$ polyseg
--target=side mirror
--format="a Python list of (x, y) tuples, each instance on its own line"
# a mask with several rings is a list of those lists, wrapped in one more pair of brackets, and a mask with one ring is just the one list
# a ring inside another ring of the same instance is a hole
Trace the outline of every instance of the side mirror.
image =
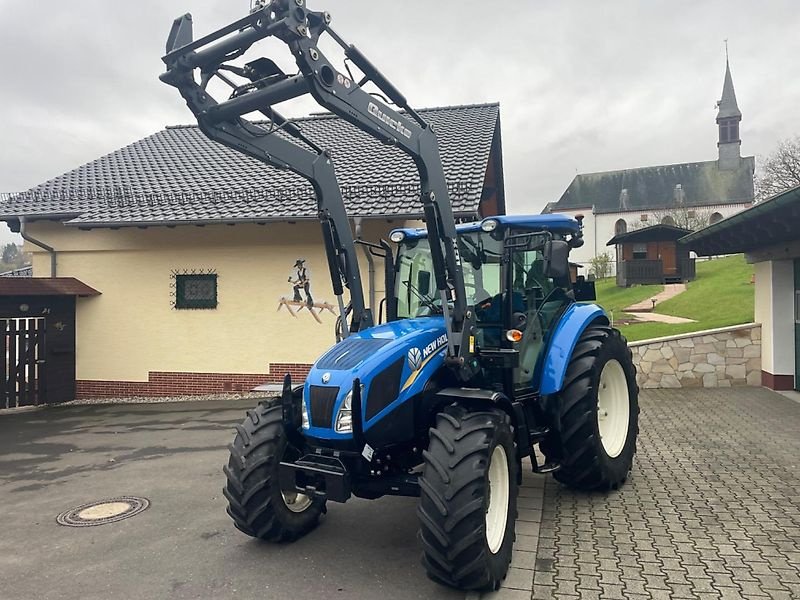
[(545, 275), (556, 280), (567, 278), (570, 274), (569, 267), (569, 254), (570, 248), (568, 242), (561, 240), (551, 240), (546, 242), (543, 249), (544, 267), (544, 271)]
[(419, 293), (423, 296), (430, 296), (431, 280), (431, 273), (426, 271), (419, 271), (417, 278), (417, 289)]

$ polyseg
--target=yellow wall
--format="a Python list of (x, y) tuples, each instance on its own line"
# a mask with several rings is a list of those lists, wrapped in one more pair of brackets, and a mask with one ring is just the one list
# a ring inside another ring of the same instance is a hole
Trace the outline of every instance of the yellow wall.
[[(82, 231), (56, 223), (31, 222), (28, 233), (58, 250), (58, 276), (74, 277), (103, 293), (98, 297), (77, 299), (77, 379), (147, 381), (149, 371), (171, 371), (205, 373), (266, 373), (269, 363), (311, 363), (334, 342), (335, 315), (325, 311), (320, 325), (303, 309), (295, 319), (283, 308), (277, 311), (281, 297), (292, 298), (292, 287), (287, 281), (297, 258), (304, 258), (311, 274), (313, 300), (337, 304), (331, 289), (318, 223), (285, 224), (158, 228)], [(214, 269), (218, 275), (218, 308), (214, 310), (173, 310), (170, 285), (172, 269)], [(362, 237), (374, 242), (402, 223), (383, 221), (365, 221)], [(27, 243), (25, 250), (33, 252), (34, 276), (45, 277), (50, 275), (49, 254)], [(376, 260), (378, 299), (383, 298), (383, 261)], [(369, 302), (366, 261), (359, 250), (365, 294)]]

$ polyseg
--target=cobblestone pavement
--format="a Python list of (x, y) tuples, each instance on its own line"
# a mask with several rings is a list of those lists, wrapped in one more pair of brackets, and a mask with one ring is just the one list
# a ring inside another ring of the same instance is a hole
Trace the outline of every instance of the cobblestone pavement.
[(622, 490), (608, 494), (581, 494), (546, 479), (535, 561), (523, 566), (525, 552), (515, 554), (516, 567), (502, 591), (483, 597), (502, 600), (562, 598), (643, 599), (800, 598), (800, 405), (760, 387), (708, 390), (649, 390), (641, 393), (641, 431), (633, 475)]

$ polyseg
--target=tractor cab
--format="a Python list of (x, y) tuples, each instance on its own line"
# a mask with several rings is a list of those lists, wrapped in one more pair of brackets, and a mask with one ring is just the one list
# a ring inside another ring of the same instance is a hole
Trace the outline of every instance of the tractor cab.
[[(475, 311), (475, 330), (470, 343), (484, 364), (484, 371), (513, 368), (513, 388), (532, 388), (539, 359), (555, 320), (576, 300), (570, 278), (568, 257), (569, 249), (582, 244), (580, 221), (566, 215), (536, 215), (532, 216), (501, 216), (457, 226), (458, 242), (469, 306)], [(396, 229), (391, 234), (391, 240), (398, 244), (391, 315), (398, 319), (438, 316), (443, 313), (440, 297), (432, 293), (431, 286), (433, 268), (430, 245), (426, 229)], [(491, 372), (483, 372), (483, 380), (498, 382), (508, 379)]]

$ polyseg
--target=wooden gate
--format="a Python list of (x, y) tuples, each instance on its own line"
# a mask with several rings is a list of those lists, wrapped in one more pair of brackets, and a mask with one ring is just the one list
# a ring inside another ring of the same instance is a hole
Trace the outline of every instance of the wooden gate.
[(0, 354), (3, 358), (0, 362), (0, 370), (2, 389), (0, 393), (0, 408), (12, 408), (24, 406), (33, 406), (46, 403), (45, 367), (46, 343), (45, 337), (46, 325), (44, 317), (7, 318), (0, 317)]
[(78, 297), (87, 298), (101, 295), (98, 291), (73, 278), (0, 277), (0, 357), (0, 409), (37, 404), (57, 404), (74, 400), (76, 389), (76, 303)]

